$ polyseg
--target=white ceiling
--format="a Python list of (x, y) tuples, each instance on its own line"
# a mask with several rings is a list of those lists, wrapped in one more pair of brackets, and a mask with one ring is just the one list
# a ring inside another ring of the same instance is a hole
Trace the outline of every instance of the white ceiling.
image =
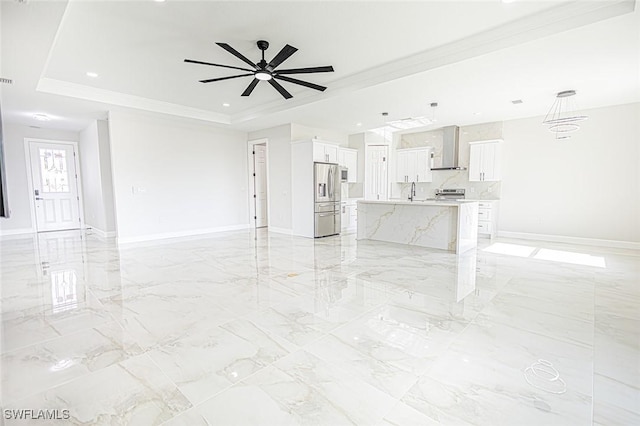
[[(2, 43), (1, 76), (15, 80), (13, 85), (2, 85), (2, 106), (5, 122), (80, 130), (92, 119), (106, 117), (106, 110), (127, 107), (177, 115), (248, 131), (289, 122), (353, 133), (382, 124), (381, 111), (389, 111), (389, 119), (431, 114), (428, 103), (438, 101), (438, 125), (467, 124), (546, 114), (556, 92), (574, 88), (580, 108), (590, 108), (640, 101), (640, 15), (633, 1), (470, 1), (363, 2), (355, 1), (273, 3), (265, 1), (216, 2), (212, 1), (33, 1), (6, 0), (1, 3)], [(281, 68), (334, 65), (335, 73), (299, 75), (294, 77), (328, 86), (324, 93), (286, 83), (282, 83), (295, 97), (287, 101), (263, 81), (249, 98), (240, 96), (251, 77), (205, 84), (197, 80), (237, 74), (232, 70), (183, 63), (186, 58), (243, 67), (247, 65), (213, 43), (226, 42), (251, 59), (259, 60), (258, 38), (270, 41), (267, 60), (288, 43), (300, 49)], [(54, 118), (47, 123), (33, 122), (34, 113), (46, 113)], [(88, 70), (99, 74), (98, 79), (85, 76)], [(523, 99), (523, 105), (511, 105), (512, 99)]]

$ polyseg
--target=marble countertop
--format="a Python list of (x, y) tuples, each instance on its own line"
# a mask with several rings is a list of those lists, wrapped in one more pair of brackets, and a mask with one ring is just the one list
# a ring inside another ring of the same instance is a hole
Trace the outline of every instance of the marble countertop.
[(458, 207), (461, 203), (465, 203), (478, 202), (474, 200), (460, 200), (456, 201), (446, 200), (442, 201), (438, 200), (418, 200), (412, 201), (399, 199), (397, 200), (362, 200), (358, 200), (359, 203), (382, 204), (404, 205), (427, 206), (435, 206)]

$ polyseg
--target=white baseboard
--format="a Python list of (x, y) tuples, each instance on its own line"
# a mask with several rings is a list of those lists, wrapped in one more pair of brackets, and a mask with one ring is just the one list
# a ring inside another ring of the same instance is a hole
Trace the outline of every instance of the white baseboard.
[(92, 227), (88, 227), (84, 229), (88, 230), (86, 231), (90, 231), (93, 233), (97, 236), (104, 239), (108, 238), (112, 238), (116, 236), (116, 232), (114, 231), (104, 231), (98, 228)]
[(0, 237), (10, 236), (17, 235), (26, 234), (30, 234), (35, 233), (35, 229), (31, 228), (20, 228), (18, 229), (4, 230), (0, 230)]
[(251, 226), (248, 224), (241, 225), (233, 225), (213, 228), (209, 228), (175, 232), (152, 234), (136, 237), (117, 237), (118, 246), (119, 245), (134, 243), (157, 240), (185, 237), (201, 235), (229, 231), (248, 229)]
[(604, 247), (630, 249), (635, 250), (640, 250), (640, 243), (636, 242), (611, 240), (597, 239), (577, 237), (527, 233), (503, 231), (498, 231), (498, 237), (532, 240), (536, 240), (554, 242)]
[(292, 229), (283, 228), (273, 227), (269, 226), (271, 227), (268, 227), (268, 231), (271, 232), (289, 235), (292, 235)]

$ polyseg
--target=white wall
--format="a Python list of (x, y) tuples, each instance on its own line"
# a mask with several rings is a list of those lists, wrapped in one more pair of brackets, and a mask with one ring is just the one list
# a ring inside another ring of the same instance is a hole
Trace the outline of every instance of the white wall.
[(640, 117), (640, 103), (584, 111), (590, 118), (582, 124), (582, 128), (570, 140), (555, 140), (553, 135), (541, 124), (542, 117), (538, 117), (504, 122), (503, 133), (505, 141), (503, 163), (503, 175), (499, 230), (501, 231), (636, 242), (640, 242)]
[(226, 229), (237, 229), (249, 226), (247, 195), (247, 133), (221, 129), (207, 124), (152, 114), (111, 112), (109, 119), (112, 167), (118, 239), (120, 243), (194, 234)]
[(111, 150), (109, 130), (109, 125), (107, 121), (101, 120), (97, 122), (99, 146), (100, 163), (100, 167), (103, 196), (103, 200), (105, 208), (105, 220), (107, 233), (116, 231), (116, 224), (114, 200), (111, 155)]
[(345, 146), (348, 144), (349, 138), (347, 134), (329, 129), (311, 127), (295, 123), (291, 123), (291, 140), (295, 141), (307, 139), (316, 138), (330, 142), (334, 142)]
[(286, 232), (290, 232), (292, 228), (291, 179), (291, 124), (278, 126), (249, 133), (248, 140), (254, 140), (264, 138), (268, 138), (269, 182), (269, 197), (270, 209), (269, 228)]
[(3, 127), (4, 135), (4, 147), (8, 200), (10, 212), (10, 218), (0, 218), (0, 235), (5, 235), (28, 232), (35, 232), (35, 227), (31, 219), (31, 196), (28, 187), (28, 172), (25, 155), (25, 138), (29, 138), (68, 141), (78, 141), (78, 133), (59, 130), (34, 128), (26, 126), (8, 123), (4, 123)]
[(110, 148), (107, 121), (96, 121), (80, 132), (79, 137), (80, 164), (83, 183), (83, 195), (85, 219), (85, 224), (95, 229), (103, 235), (115, 232), (115, 226), (113, 200), (113, 193), (111, 173)]

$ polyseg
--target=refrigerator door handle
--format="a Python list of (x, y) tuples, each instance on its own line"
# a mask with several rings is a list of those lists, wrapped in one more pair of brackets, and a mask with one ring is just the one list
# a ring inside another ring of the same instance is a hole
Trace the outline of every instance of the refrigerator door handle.
[(331, 213), (321, 213), (323, 214), (317, 213), (318, 217), (322, 217), (335, 216), (340, 213), (333, 212), (329, 212)]
[(332, 169), (330, 166), (328, 173), (328, 181), (329, 195), (330, 199), (334, 200), (333, 199), (332, 176)]

